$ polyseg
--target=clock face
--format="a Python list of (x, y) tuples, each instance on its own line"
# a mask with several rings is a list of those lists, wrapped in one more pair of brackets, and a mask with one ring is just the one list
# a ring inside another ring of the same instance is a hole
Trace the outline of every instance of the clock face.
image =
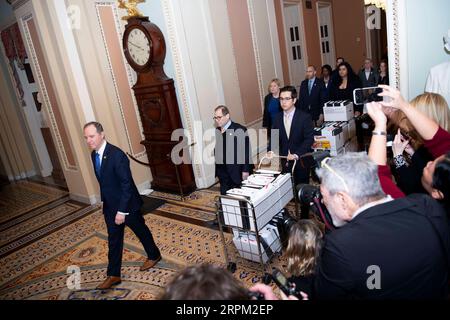
[(143, 66), (149, 61), (151, 53), (150, 42), (149, 38), (146, 35), (141, 29), (135, 28), (129, 33), (127, 41), (128, 52), (130, 57), (134, 63), (140, 66)]

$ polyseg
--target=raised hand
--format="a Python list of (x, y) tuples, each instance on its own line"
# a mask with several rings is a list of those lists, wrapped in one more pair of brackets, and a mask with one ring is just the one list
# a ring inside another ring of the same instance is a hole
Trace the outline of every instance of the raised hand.
[(397, 155), (402, 155), (405, 150), (405, 149), (409, 144), (409, 140), (405, 140), (402, 135), (400, 131), (400, 129), (398, 129), (398, 131), (396, 135), (395, 136), (392, 146), (393, 153), (394, 157), (399, 156)]
[(386, 85), (379, 85), (379, 87), (383, 89), (383, 92), (379, 93), (378, 95), (383, 97), (387, 97), (390, 98), (390, 101), (380, 101), (381, 104), (385, 107), (390, 107), (402, 110), (408, 106), (408, 102), (404, 99), (399, 90), (396, 89)]
[(378, 129), (386, 127), (387, 119), (386, 115), (383, 111), (383, 106), (378, 102), (371, 102), (367, 104), (367, 110), (369, 115), (375, 123), (375, 127)]

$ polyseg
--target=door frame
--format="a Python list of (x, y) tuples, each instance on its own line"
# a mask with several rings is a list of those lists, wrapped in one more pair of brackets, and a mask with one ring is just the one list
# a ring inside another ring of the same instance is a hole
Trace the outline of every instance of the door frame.
[(301, 52), (303, 59), (304, 70), (306, 70), (308, 58), (307, 51), (306, 37), (305, 32), (305, 28), (303, 10), (303, 0), (296, 1), (294, 0), (282, 0), (282, 8), (283, 30), (285, 34), (285, 46), (287, 51), (287, 56), (289, 63), (288, 62), (289, 77), (290, 83), (295, 86), (299, 86), (300, 84), (297, 85), (293, 84), (293, 72), (291, 69), (291, 65), (289, 59), (289, 53), (291, 49), (288, 43), (289, 41), (286, 35), (286, 21), (284, 9), (285, 9), (285, 5), (292, 5), (297, 7), (300, 19), (299, 26), (301, 30), (300, 33), (300, 37), (302, 44), (301, 48)]
[(320, 32), (320, 16), (319, 11), (320, 7), (329, 7), (331, 23), (330, 21), (330, 28), (329, 33), (332, 37), (330, 46), (331, 50), (332, 61), (336, 61), (336, 57), (335, 38), (334, 29), (333, 8), (332, 3), (328, 2), (321, 1), (317, 1), (316, 4), (317, 23), (319, 39), (319, 48), (321, 55), (321, 61), (323, 66), (325, 64), (324, 57), (322, 52)]

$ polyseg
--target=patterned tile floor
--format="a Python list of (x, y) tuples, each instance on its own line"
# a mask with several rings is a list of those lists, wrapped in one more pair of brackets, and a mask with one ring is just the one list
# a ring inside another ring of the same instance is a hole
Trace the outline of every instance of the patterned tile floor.
[[(189, 219), (203, 221), (215, 215), (215, 198), (219, 193), (216, 185), (210, 190), (198, 190), (182, 201), (176, 196), (155, 192), (151, 195), (167, 200), (166, 204), (144, 217), (164, 258), (156, 267), (147, 272), (138, 271), (140, 265), (145, 258), (143, 248), (134, 234), (127, 228), (125, 234), (125, 245), (122, 270), (123, 274), (123, 282), (113, 290), (102, 292), (94, 289), (105, 277), (107, 262), (107, 233), (101, 209), (97, 206), (80, 208), (77, 204), (63, 200), (68, 194), (52, 188), (25, 184), (19, 187), (25, 190), (24, 197), (32, 202), (28, 205), (25, 200), (18, 199), (17, 203), (5, 201), (1, 203), (17, 209), (20, 213), (11, 215), (0, 224), (0, 299), (155, 299), (178, 270), (186, 266), (207, 262), (223, 266), (227, 265), (224, 248), (228, 251), (229, 261), (237, 262), (237, 269), (234, 276), (248, 286), (258, 282), (264, 273), (260, 265), (240, 258), (232, 242), (232, 235), (224, 232), (224, 240), (219, 232), (195, 223), (183, 222), (178, 218), (186, 215)], [(74, 290), (69, 289), (67, 283), (71, 278), (70, 268), (80, 268), (81, 287)], [(275, 256), (271, 265), (281, 268), (286, 264), (282, 258)], [(30, 196), (29, 189), (36, 190), (37, 196)], [(163, 216), (164, 212), (171, 215)], [(49, 193), (41, 192), (45, 189)], [(23, 204), (24, 208), (17, 204)]]

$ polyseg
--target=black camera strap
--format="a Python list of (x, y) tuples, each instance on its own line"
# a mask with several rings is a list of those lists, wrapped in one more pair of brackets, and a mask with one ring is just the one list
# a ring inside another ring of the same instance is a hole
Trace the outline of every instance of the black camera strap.
[(273, 252), (270, 246), (268, 245), (266, 241), (263, 237), (259, 235), (259, 239), (262, 246), (268, 257), (269, 259), (273, 254)]

